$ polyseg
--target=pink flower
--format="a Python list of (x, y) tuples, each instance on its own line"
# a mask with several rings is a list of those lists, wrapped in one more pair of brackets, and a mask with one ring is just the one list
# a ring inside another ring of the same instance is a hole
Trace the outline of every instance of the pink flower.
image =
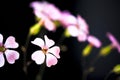
[(59, 52), (60, 54), (60, 48), (57, 46), (52, 46), (56, 43), (54, 41), (50, 39), (45, 35), (44, 37), (45, 41), (44, 42), (41, 38), (37, 38), (33, 41), (31, 41), (31, 43), (40, 47), (41, 49), (42, 50), (38, 50), (33, 53), (31, 57), (33, 61), (34, 60), (36, 63), (37, 64), (41, 64), (45, 61), (46, 61), (46, 65), (49, 67), (53, 66), (51, 65), (56, 65), (58, 61), (57, 59), (61, 58), (60, 57)]
[(0, 34), (0, 67), (4, 66), (5, 62), (4, 55), (5, 55), (8, 62), (8, 63), (12, 64), (15, 63), (15, 59), (16, 61), (19, 57), (19, 53), (16, 51), (11, 49), (13, 49), (18, 48), (19, 44), (16, 42), (14, 37), (13, 36), (9, 36), (6, 40), (4, 44), (3, 43), (3, 36), (4, 35)]
[(70, 12), (66, 11), (63, 11), (61, 14), (61, 16), (59, 20), (60, 22), (63, 26), (63, 27), (67, 28), (68, 27), (71, 25), (76, 25), (77, 24), (77, 20), (75, 16), (73, 16)]
[(107, 35), (107, 36), (111, 42), (111, 44), (113, 48), (117, 48), (117, 49), (120, 54), (120, 44), (119, 43), (116, 39), (112, 34), (108, 32)]
[(53, 21), (55, 21), (57, 20), (61, 17), (61, 13), (59, 9), (54, 5), (50, 3), (43, 1), (44, 2), (37, 1), (35, 1), (31, 3), (30, 6), (31, 7), (34, 9), (34, 13), (36, 16), (44, 21), (44, 25), (46, 29), (48, 29), (50, 31), (55, 31), (56, 29), (56, 27)]
[(82, 42), (87, 40), (87, 37), (89, 33), (88, 26), (85, 20), (79, 15), (77, 17), (77, 23), (74, 25), (69, 25), (67, 28), (69, 32), (71, 35), (71, 36), (79, 38), (78, 39), (78, 41)]
[(101, 41), (95, 37), (90, 35), (89, 35), (87, 39), (89, 43), (93, 46), (97, 47), (97, 48), (101, 47)]

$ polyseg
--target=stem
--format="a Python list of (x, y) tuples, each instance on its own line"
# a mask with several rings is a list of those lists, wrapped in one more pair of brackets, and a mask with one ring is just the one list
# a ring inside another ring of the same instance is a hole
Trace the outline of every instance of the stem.
[(105, 76), (104, 80), (107, 80), (108, 78), (112, 73), (112, 71), (111, 71)]
[(86, 70), (84, 70), (82, 80), (87, 80), (87, 76), (89, 72)]
[(29, 34), (28, 33), (25, 45), (23, 47), (23, 51), (22, 49), (23, 53), (23, 69), (26, 74), (27, 74), (27, 51), (29, 42), (31, 35)]
[(43, 78), (44, 73), (45, 69), (45, 63), (43, 63), (40, 67), (40, 69), (36, 77), (36, 80), (42, 80)]
[(82, 60), (83, 64), (82, 62), (83, 65), (82, 65), (84, 69), (83, 70), (83, 76), (82, 80), (86, 80), (87, 79), (87, 75), (94, 70), (94, 67), (93, 66), (97, 60), (98, 59), (100, 58), (100, 55), (97, 55), (96, 57), (92, 59), (90, 63), (87, 67), (88, 68), (84, 68), (86, 64), (85, 57), (82, 58), (83, 62)]
[(93, 61), (92, 59), (90, 63), (89, 66), (93, 66), (95, 63), (101, 56), (98, 54), (94, 59), (93, 57)]

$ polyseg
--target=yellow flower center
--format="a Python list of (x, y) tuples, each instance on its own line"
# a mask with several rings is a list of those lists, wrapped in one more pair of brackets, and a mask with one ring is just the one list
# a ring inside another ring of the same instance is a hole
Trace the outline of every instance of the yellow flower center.
[(49, 48), (45, 48), (45, 46), (42, 50), (44, 54), (46, 54), (48, 49)]
[(6, 49), (4, 46), (0, 46), (0, 52), (4, 52)]

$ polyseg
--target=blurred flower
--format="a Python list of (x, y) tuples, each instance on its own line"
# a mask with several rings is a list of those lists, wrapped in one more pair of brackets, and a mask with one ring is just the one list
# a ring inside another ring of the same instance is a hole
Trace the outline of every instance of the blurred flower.
[(61, 12), (60, 11), (55, 5), (44, 1), (43, 2), (37, 1), (35, 1), (31, 3), (30, 6), (31, 7), (34, 9), (34, 14), (39, 18), (41, 19), (39, 20), (43, 20), (43, 24), (47, 30), (48, 29), (50, 31), (55, 31), (56, 29), (56, 24), (55, 26), (54, 21), (58, 20), (61, 16)]
[(60, 57), (59, 52), (60, 54), (60, 48), (57, 46), (52, 46), (56, 43), (54, 41), (50, 39), (45, 35), (44, 37), (45, 41), (45, 43), (41, 38), (37, 38), (33, 41), (31, 41), (31, 43), (36, 45), (42, 48), (40, 49), (42, 50), (39, 50), (35, 51), (32, 55), (32, 60), (34, 60), (37, 64), (41, 64), (45, 61), (46, 61), (46, 65), (49, 67), (53, 66), (51, 65), (56, 65), (58, 61), (57, 58), (59, 59)]
[(90, 53), (93, 47), (93, 46), (97, 48), (101, 47), (101, 41), (95, 37), (91, 35), (90, 34), (87, 38), (87, 39), (89, 43), (83, 50), (82, 55), (84, 56), (88, 56)]
[(87, 36), (89, 33), (88, 26), (85, 20), (79, 15), (78, 14), (77, 18), (69, 13), (70, 12), (65, 11), (67, 12), (63, 12), (62, 15), (60, 22), (64, 27), (65, 25), (66, 30), (65, 34), (67, 37), (69, 32), (69, 36), (76, 37), (77, 37), (78, 41), (83, 42), (81, 41), (86, 41), (87, 37)]
[[(13, 36), (9, 36), (6, 40), (4, 44), (3, 43), (3, 36), (4, 35), (0, 34), (0, 67), (4, 66), (5, 62), (4, 55), (5, 55), (8, 62), (8, 63), (12, 64), (15, 63), (15, 59), (16, 61), (19, 57), (19, 53), (17, 51), (13, 50), (10, 50), (12, 49), (20, 47), (18, 46), (20, 45), (16, 42), (14, 37)], [(9, 48), (10, 48), (10, 49), (9, 49)]]
[(120, 54), (120, 45), (118, 41), (116, 39), (112, 34), (108, 32), (107, 35), (107, 36), (111, 42), (111, 44), (112, 48), (116, 48)]
[(61, 16), (59, 20), (60, 23), (62, 24), (64, 28), (66, 28), (73, 25), (74, 26), (77, 24), (77, 20), (75, 16), (73, 15), (68, 11), (63, 11), (62, 13), (61, 11)]
[(90, 44), (95, 47), (97, 48), (101, 47), (102, 44), (100, 40), (95, 37), (91, 35), (89, 35), (87, 39), (89, 43)]

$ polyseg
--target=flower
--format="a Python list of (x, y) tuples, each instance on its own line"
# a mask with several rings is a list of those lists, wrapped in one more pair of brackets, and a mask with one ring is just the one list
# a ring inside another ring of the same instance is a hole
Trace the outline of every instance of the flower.
[[(3, 43), (3, 36), (4, 35), (0, 34), (0, 67), (4, 66), (5, 62), (4, 55), (5, 55), (8, 62), (8, 63), (12, 64), (15, 63), (15, 59), (16, 61), (19, 57), (19, 53), (17, 51), (13, 50), (11, 49), (14, 48), (12, 49), (17, 48), (19, 47), (19, 44), (16, 42), (14, 37), (13, 36), (9, 36), (6, 40), (4, 44)], [(10, 49), (9, 50), (9, 48), (10, 48)]]
[(55, 31), (56, 29), (56, 25), (55, 27), (54, 21), (56, 21), (61, 17), (61, 13), (59, 9), (54, 5), (50, 3), (43, 1), (44, 2), (35, 1), (31, 3), (30, 6), (31, 7), (34, 9), (34, 14), (39, 18), (41, 19), (39, 20), (43, 20), (43, 23), (46, 29), (48, 29), (50, 31)]
[(112, 48), (116, 48), (120, 54), (120, 44), (119, 43), (113, 35), (109, 32), (108, 31), (107, 36), (111, 42), (111, 44)]
[(88, 39), (88, 41), (91, 45), (96, 47), (97, 48), (101, 47), (101, 41), (95, 37), (91, 35), (89, 35), (87, 41)]
[(68, 29), (67, 27), (68, 30), (71, 35), (71, 36), (76, 37), (77, 37), (78, 41), (83, 42), (87, 40), (87, 37), (89, 33), (88, 26), (85, 20), (79, 15), (77, 17), (77, 24), (73, 25), (69, 25)]
[(45, 41), (44, 42), (41, 38), (37, 38), (33, 41), (31, 41), (31, 43), (40, 47), (41, 47), (41, 50), (38, 50), (33, 53), (31, 57), (33, 61), (34, 60), (36, 63), (37, 64), (42, 64), (46, 59), (46, 65), (49, 67), (53, 66), (51, 65), (56, 65), (58, 61), (57, 59), (61, 58), (60, 57), (59, 52), (60, 54), (60, 48), (57, 46), (52, 46), (56, 43), (54, 41), (50, 39), (45, 35), (44, 37)]

